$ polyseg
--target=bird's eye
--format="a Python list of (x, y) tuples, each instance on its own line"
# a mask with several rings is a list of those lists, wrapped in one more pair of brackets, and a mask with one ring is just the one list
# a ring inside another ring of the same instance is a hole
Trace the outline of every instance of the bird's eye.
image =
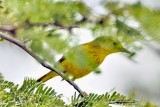
[(113, 42), (113, 45), (116, 46), (119, 44), (117, 42)]

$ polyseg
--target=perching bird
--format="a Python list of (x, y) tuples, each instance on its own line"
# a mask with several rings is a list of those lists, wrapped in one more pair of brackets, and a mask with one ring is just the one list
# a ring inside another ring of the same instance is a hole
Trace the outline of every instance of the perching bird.
[[(107, 55), (118, 52), (122, 52), (131, 53), (123, 47), (121, 43), (115, 38), (111, 36), (101, 36), (90, 42), (79, 45), (72, 48), (67, 52), (64, 55), (58, 62), (58, 69), (67, 75), (71, 76), (73, 81), (80, 78), (85, 76), (95, 70), (103, 61)], [(36, 81), (40, 81), (45, 82), (52, 78), (59, 75), (52, 71), (51, 71), (40, 78)]]

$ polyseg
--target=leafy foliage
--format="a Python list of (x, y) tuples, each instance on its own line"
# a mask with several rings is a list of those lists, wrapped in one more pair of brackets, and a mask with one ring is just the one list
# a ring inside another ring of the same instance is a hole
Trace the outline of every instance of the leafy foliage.
[(160, 33), (158, 27), (159, 29), (160, 25), (157, 23), (160, 22), (160, 10), (156, 9), (150, 9), (146, 7), (145, 7), (139, 2), (133, 5), (129, 5), (128, 7), (128, 10), (131, 14), (135, 16), (135, 17), (142, 25), (142, 26), (148, 34), (149, 35), (153, 37), (156, 41), (160, 42), (160, 35), (159, 37)]
[(131, 105), (135, 104), (135, 101), (132, 99), (128, 99), (124, 96), (119, 94), (120, 93), (115, 92), (111, 94), (107, 93), (100, 95), (92, 93), (89, 94), (89, 95), (84, 98), (80, 98), (79, 96), (76, 96), (76, 94), (72, 97), (72, 101), (71, 105), (73, 106), (80, 107), (90, 107), (94, 106), (99, 107), (109, 107), (109, 104), (118, 104), (127, 105)]
[[(75, 20), (75, 16), (76, 12), (80, 12), (78, 13), (85, 15), (88, 13), (88, 8), (81, 2), (71, 2), (65, 1), (67, 2), (60, 1), (56, 1), (58, 2), (51, 0), (32, 0), (14, 1), (9, 1), (7, 0), (3, 3), (5, 3), (5, 7), (4, 12), (11, 14), (10, 12), (12, 12), (13, 15), (9, 18), (15, 18), (15, 20), (20, 20), (17, 22), (22, 23), (23, 23), (28, 19), (32, 22), (50, 22), (57, 21), (63, 24), (69, 25), (67, 24), (73, 24)], [(15, 6), (12, 5), (15, 4)], [(47, 7), (47, 11), (46, 9)], [(63, 21), (62, 19), (63, 17)]]
[(71, 99), (71, 103), (70, 104), (66, 104), (61, 98), (61, 96), (56, 94), (55, 90), (54, 90), (50, 87), (48, 87), (41, 83), (37, 83), (35, 80), (27, 78), (27, 80), (26, 78), (21, 86), (17, 85), (16, 85), (12, 82), (6, 81), (2, 79), (0, 81), (0, 106), (6, 107), (11, 106), (18, 107), (16, 106), (25, 107), (55, 107), (53, 106), (60, 107), (111, 107), (111, 104), (122, 105), (131, 106), (155, 107), (157, 106), (152, 103), (144, 100), (140, 101), (136, 101), (132, 98), (125, 98), (127, 97), (116, 92), (112, 93), (113, 94), (107, 93), (100, 95), (92, 93), (91, 93), (84, 98), (83, 98), (79, 95), (74, 94)]
[(2, 2), (3, 9), (1, 9), (0, 21), (1, 23), (0, 30), (10, 33), (23, 41), (31, 41), (29, 47), (32, 51), (40, 56), (45, 60), (53, 63), (55, 54), (59, 53), (63, 53), (69, 48), (71, 43), (74, 42), (74, 37), (72, 32), (74, 28), (85, 28), (90, 30), (93, 34), (93, 36), (107, 35), (116, 36), (123, 42), (128, 46), (135, 41), (142, 39), (144, 39), (144, 35), (142, 34), (142, 30), (139, 30), (139, 28), (135, 28), (127, 24), (127, 20), (134, 20), (130, 18), (133, 15), (125, 15), (126, 10), (125, 6), (119, 6), (119, 2), (105, 1), (103, 3), (109, 13), (104, 15), (96, 15), (92, 12), (90, 8), (86, 6), (86, 4), (80, 1), (66, 0), (68, 1), (46, 0), (23, 0), (19, 1), (13, 0), (14, 1), (6, 0)]
[(0, 105), (4, 107), (5, 106), (14, 106), (28, 107), (33, 107), (40, 106), (38, 107), (51, 106), (65, 106), (65, 103), (61, 100), (59, 95), (57, 95), (53, 89), (48, 87), (44, 86), (45, 85), (41, 83), (37, 83), (35, 80), (29, 79), (25, 79), (23, 85), (19, 87), (19, 85), (15, 85), (13, 82), (9, 82), (4, 80), (0, 80)]
[[(22, 85), (22, 86), (15, 85), (13, 82), (6, 81), (4, 80), (0, 80), (0, 103), (1, 106), (19, 106), (24, 107), (29, 106), (33, 107), (38, 106), (38, 107), (51, 106), (58, 106), (62, 107), (66, 105), (60, 98), (61, 98), (59, 94), (58, 96), (55, 91), (51, 88), (44, 86), (45, 85), (41, 83), (37, 83), (35, 80), (31, 79), (25, 79)], [(107, 93), (102, 95), (94, 94), (90, 94), (86, 97), (85, 98), (81, 98), (80, 96), (81, 95), (72, 97), (72, 102), (69, 106), (74, 107), (72, 106), (81, 107), (86, 107), (97, 106), (97, 107), (102, 105), (106, 107), (109, 106), (110, 103), (117, 103), (117, 104), (122, 102), (122, 104), (130, 104), (131, 99), (126, 99), (126, 97), (115, 92), (111, 95)], [(131, 103), (132, 105), (132, 102)]]
[[(68, 47), (68, 41), (64, 40), (67, 38), (70, 38), (69, 34), (65, 39), (62, 38), (65, 38), (60, 36), (66, 34), (62, 33), (58, 33), (57, 30), (62, 29), (70, 29), (68, 28), (82, 19), (76, 19), (77, 15), (81, 16), (83, 15), (87, 15), (89, 11), (85, 4), (81, 2), (76, 1), (78, 2), (66, 1), (67, 2), (48, 0), (30, 0), (14, 1), (10, 1), (6, 0), (4, 1), (3, 2), (3, 6), (6, 8), (3, 8), (1, 12), (4, 15), (0, 15), (0, 22), (2, 22), (2, 26), (15, 36), (19, 38), (24, 41), (31, 41), (31, 43), (30, 47), (33, 51), (34, 52), (40, 55), (43, 59), (53, 63), (54, 56), (55, 52), (61, 53), (62, 52)], [(15, 4), (14, 6), (12, 5)]]

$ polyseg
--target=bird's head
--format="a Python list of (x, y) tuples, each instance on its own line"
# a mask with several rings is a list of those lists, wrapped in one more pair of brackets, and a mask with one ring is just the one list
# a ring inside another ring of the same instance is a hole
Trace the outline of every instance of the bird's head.
[(131, 54), (131, 52), (130, 52), (122, 46), (121, 42), (116, 39), (115, 37), (109, 36), (101, 36), (97, 38), (92, 42), (95, 43), (97, 45), (98, 45), (102, 48), (109, 52), (113, 53), (118, 52), (125, 52)]

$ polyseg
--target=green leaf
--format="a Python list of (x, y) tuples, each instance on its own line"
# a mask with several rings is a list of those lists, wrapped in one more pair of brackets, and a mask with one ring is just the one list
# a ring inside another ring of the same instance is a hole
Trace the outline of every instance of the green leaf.
[(130, 5), (128, 6), (128, 10), (132, 16), (133, 15), (142, 25), (142, 26), (147, 33), (157, 41), (159, 41), (160, 43), (160, 35), (159, 37), (160, 33), (159, 30), (160, 26), (159, 21), (160, 23), (160, 10), (156, 9), (151, 9), (144, 6), (139, 2), (133, 5)]
[(69, 47), (68, 44), (69, 37), (66, 39), (62, 39), (63, 35), (62, 37), (60, 34), (52, 32), (53, 33), (48, 33), (50, 34), (46, 36), (44, 42), (47, 43), (50, 48), (59, 53), (65, 52), (64, 51), (65, 49)]
[(48, 49), (44, 46), (44, 42), (42, 41), (32, 41), (32, 43), (30, 47), (32, 49), (32, 53), (33, 52), (41, 57), (42, 59), (47, 61), (53, 63), (54, 59), (54, 55), (51, 53), (50, 49)]

